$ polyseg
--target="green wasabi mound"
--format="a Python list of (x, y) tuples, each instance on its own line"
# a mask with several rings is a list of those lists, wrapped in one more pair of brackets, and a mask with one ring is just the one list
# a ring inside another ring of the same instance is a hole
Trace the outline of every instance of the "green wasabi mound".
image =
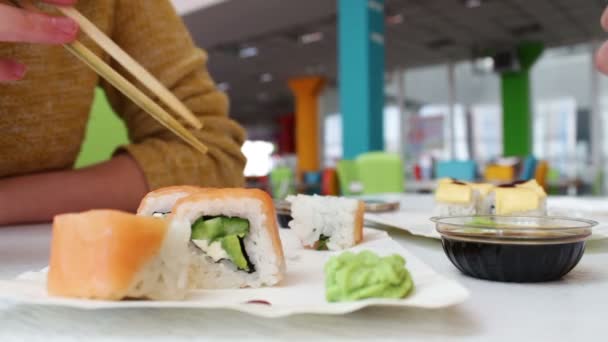
[(411, 276), (405, 266), (405, 259), (397, 254), (381, 257), (370, 251), (363, 251), (357, 254), (346, 252), (331, 258), (325, 265), (326, 287), (326, 298), (329, 302), (352, 301), (368, 298), (403, 298), (411, 292), (414, 286)]

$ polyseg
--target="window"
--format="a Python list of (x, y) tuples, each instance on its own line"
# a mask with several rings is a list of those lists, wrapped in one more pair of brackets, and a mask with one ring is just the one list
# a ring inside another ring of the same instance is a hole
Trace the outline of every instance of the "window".
[[(443, 159), (448, 159), (452, 158), (450, 151), (451, 137), (450, 131), (449, 110), (449, 106), (443, 105), (426, 105), (421, 108), (419, 112), (420, 120), (415, 120), (412, 129), (415, 133), (418, 129), (423, 132), (425, 141), (423, 145), (426, 152), (436, 158)], [(454, 115), (454, 159), (466, 159), (469, 157), (467, 141), (468, 137), (467, 120), (465, 111), (462, 105), (458, 104), (454, 106), (453, 116)], [(422, 150), (421, 154), (426, 154)]]
[(246, 140), (241, 150), (247, 159), (247, 161), (244, 172), (246, 177), (259, 177), (268, 175), (273, 166), (273, 162), (271, 156), (274, 150), (274, 146), (272, 143), (265, 141), (254, 141)]
[(551, 166), (559, 170), (570, 178), (576, 176), (576, 163), (570, 162), (576, 159), (576, 144), (577, 104), (574, 98), (569, 98), (565, 98), (542, 101), (538, 101), (535, 106), (534, 125), (534, 153), (537, 157), (545, 159), (549, 162)]
[(590, 143), (590, 126), (589, 122), (592, 99), (591, 94), (591, 74), (593, 70), (591, 49), (588, 43), (569, 46), (547, 49), (533, 67), (530, 75), (534, 114), (534, 153), (537, 157), (548, 160), (550, 166), (561, 179), (571, 180), (576, 178), (588, 183), (593, 182), (594, 175), (588, 172), (590, 164), (589, 152), (591, 148)]
[(324, 162), (326, 166), (335, 166), (337, 161), (339, 161), (342, 157), (342, 118), (340, 113), (333, 113), (325, 116), (324, 133)]
[(476, 160), (483, 164), (502, 155), (503, 148), (502, 139), (502, 111), (500, 106), (496, 104), (479, 104), (471, 106), (472, 128), (472, 152)]

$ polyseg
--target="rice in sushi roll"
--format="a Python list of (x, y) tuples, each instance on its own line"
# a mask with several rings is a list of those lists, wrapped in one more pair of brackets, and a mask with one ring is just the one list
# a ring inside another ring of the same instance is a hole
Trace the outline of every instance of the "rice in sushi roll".
[(489, 205), (490, 202), (486, 199), (496, 187), (495, 185), (488, 183), (467, 183), (473, 190), (477, 192), (477, 200), (476, 198), (477, 206), (477, 214), (480, 215), (485, 213), (489, 213), (490, 210)]
[(173, 186), (169, 187), (161, 188), (147, 194), (142, 200), (136, 213), (141, 216), (148, 216), (163, 217), (170, 213), (176, 201), (182, 198), (205, 190), (206, 189), (194, 186)]
[(459, 181), (452, 180), (451, 182), (440, 182), (435, 192), (435, 210), (434, 214), (437, 216), (458, 216), (473, 215), (477, 214), (478, 204), (479, 192), (470, 185)]
[(118, 300), (126, 298), (136, 298), (162, 300), (183, 299), (188, 289), (188, 276), (190, 256), (188, 249), (189, 229), (182, 225), (174, 225), (164, 219), (136, 216), (131, 214), (113, 210), (94, 210), (83, 213), (58, 215), (54, 219), (47, 287), (48, 293), (54, 296), (109, 300)]
[(305, 247), (319, 249), (340, 250), (352, 247), (361, 241), (363, 237), (363, 226), (365, 205), (362, 201), (340, 197), (322, 196), (297, 195), (286, 198), (291, 204), (291, 214), (293, 218), (289, 226)]
[(185, 225), (191, 230), (190, 241), (191, 260), (190, 279), (192, 287), (206, 289), (272, 286), (284, 279), (285, 263), (282, 245), (280, 240), (273, 201), (267, 193), (256, 189), (235, 189), (208, 189), (180, 199), (173, 208), (173, 220), (178, 224)]

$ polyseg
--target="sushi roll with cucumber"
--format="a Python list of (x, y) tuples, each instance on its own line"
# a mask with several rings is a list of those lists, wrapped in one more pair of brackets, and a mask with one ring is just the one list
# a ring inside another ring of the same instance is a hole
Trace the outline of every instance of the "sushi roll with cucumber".
[(172, 208), (177, 200), (195, 193), (200, 192), (206, 189), (194, 186), (172, 186), (170, 187), (160, 188), (147, 194), (142, 200), (136, 213), (141, 216), (146, 216), (163, 217), (171, 213)]
[(113, 210), (93, 210), (84, 213), (58, 215), (54, 219), (47, 287), (48, 293), (53, 296), (108, 300), (119, 300), (127, 298), (162, 300), (184, 299), (189, 286), (188, 276), (190, 263), (188, 244), (190, 232), (187, 226), (173, 224), (168, 220), (150, 217), (144, 217)]
[(439, 183), (435, 193), (435, 209), (434, 214), (437, 216), (460, 216), (473, 215), (477, 214), (478, 209), (479, 191), (474, 189), (471, 185), (455, 180), (449, 182), (445, 181)]
[(256, 189), (210, 189), (179, 199), (172, 210), (175, 223), (187, 226), (190, 230), (190, 250), (192, 258), (190, 272), (191, 287), (202, 289), (235, 288), (271, 286), (277, 284), (283, 279), (285, 271), (285, 263), (282, 245), (280, 240), (273, 201), (267, 193)]
[(365, 206), (363, 201), (341, 197), (323, 196), (297, 195), (286, 198), (291, 204), (291, 214), (293, 218), (289, 226), (305, 247), (321, 250), (340, 250), (352, 247), (362, 241)]

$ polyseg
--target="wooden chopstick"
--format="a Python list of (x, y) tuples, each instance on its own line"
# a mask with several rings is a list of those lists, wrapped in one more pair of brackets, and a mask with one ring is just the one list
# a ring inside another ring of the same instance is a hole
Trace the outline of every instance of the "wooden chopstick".
[[(125, 78), (113, 69), (94, 53), (81, 43), (78, 40), (70, 44), (65, 44), (64, 47), (87, 65), (137, 105), (149, 114), (164, 126), (200, 152), (204, 154), (208, 151), (207, 147), (201, 142), (187, 129), (155, 102), (134, 86)], [(8, 0), (17, 7), (34, 9), (37, 8), (27, 0), (23, 1), (23, 3), (19, 0)]]
[(77, 41), (70, 44), (65, 44), (65, 48), (86, 64), (102, 77), (126, 96), (137, 105), (152, 116), (163, 125), (203, 154), (207, 152), (207, 147), (201, 142), (187, 129), (155, 102), (134, 86), (125, 78), (113, 69), (100, 58), (80, 42)]
[(81, 30), (85, 33), (115, 60), (134, 76), (138, 80), (170, 108), (186, 120), (189, 124), (198, 129), (202, 128), (202, 123), (182, 102), (159, 81), (100, 30), (76, 9), (72, 7), (55, 6), (59, 11), (72, 19), (79, 24)]

